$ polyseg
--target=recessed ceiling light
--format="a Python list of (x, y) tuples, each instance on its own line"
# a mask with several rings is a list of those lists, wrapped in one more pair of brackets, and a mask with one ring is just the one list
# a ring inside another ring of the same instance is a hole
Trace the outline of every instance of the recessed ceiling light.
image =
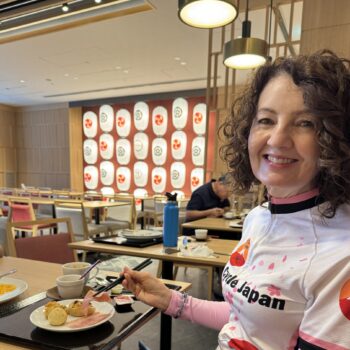
[(129, 70), (123, 70), (124, 73), (127, 74), (129, 73)]
[(102, 2), (102, 0), (94, 0), (96, 4), (97, 3), (98, 4)]
[(64, 74), (65, 77), (69, 77), (69, 74), (67, 73)]
[(115, 68), (116, 70), (120, 70), (121, 68), (121, 66), (116, 66)]
[(184, 66), (188, 64), (187, 63), (183, 61), (180, 63), (180, 64)]
[(25, 80), (21, 79), (20, 82), (21, 83), (25, 83)]
[(62, 6), (62, 11), (64, 12), (68, 12), (69, 11), (69, 7), (67, 3), (64, 3)]
[(76, 80), (80, 79), (77, 77), (72, 78), (75, 80)]
[(179, 57), (174, 57), (175, 62), (176, 61), (180, 61), (182, 59)]

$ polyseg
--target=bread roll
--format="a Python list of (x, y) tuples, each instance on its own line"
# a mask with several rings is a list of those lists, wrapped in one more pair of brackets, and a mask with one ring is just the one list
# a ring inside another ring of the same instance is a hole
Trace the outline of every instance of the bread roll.
[(87, 312), (84, 312), (83, 304), (81, 301), (75, 300), (75, 301), (68, 305), (68, 307), (67, 311), (69, 315), (77, 317), (81, 317), (86, 315), (90, 315), (94, 313), (95, 311), (95, 307), (93, 307), (91, 303), (89, 303), (87, 308)]
[(63, 308), (59, 307), (55, 307), (49, 312), (48, 317), (48, 321), (50, 325), (54, 326), (58, 326), (62, 325), (66, 322), (67, 318), (67, 313)]
[(46, 319), (48, 319), (48, 316), (51, 311), (56, 307), (61, 308), (64, 310), (67, 308), (65, 306), (61, 304), (56, 301), (50, 301), (52, 302), (48, 302), (45, 306), (44, 311)]

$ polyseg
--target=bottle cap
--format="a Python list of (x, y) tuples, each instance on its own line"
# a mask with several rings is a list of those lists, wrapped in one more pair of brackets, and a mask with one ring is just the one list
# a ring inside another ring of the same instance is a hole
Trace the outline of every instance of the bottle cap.
[(165, 194), (167, 198), (168, 201), (171, 201), (176, 202), (177, 200), (177, 193), (171, 194), (173, 193), (167, 192)]

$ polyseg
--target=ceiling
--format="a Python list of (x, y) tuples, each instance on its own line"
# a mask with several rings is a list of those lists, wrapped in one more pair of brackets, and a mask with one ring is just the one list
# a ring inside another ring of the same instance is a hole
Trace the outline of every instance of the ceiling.
[[(177, 16), (177, 0), (150, 0), (153, 10), (131, 14), (32, 37), (0, 44), (0, 103), (15, 106), (24, 106), (68, 102), (184, 90), (206, 88), (208, 40), (208, 30), (192, 28), (182, 23)], [(252, 35), (263, 28), (265, 19), (258, 16), (253, 22)], [(235, 25), (240, 31), (241, 19), (237, 19)], [(214, 33), (214, 38), (221, 35), (217, 29)]]

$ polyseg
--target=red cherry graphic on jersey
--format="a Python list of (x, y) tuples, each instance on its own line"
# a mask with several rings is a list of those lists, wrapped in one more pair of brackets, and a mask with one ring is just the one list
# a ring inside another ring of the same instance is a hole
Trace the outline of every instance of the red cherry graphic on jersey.
[(117, 178), (117, 182), (122, 184), (123, 183), (124, 183), (126, 178), (125, 177), (123, 174), (119, 174)]
[(108, 146), (107, 147), (107, 143), (105, 141), (101, 141), (100, 144), (100, 150), (102, 151), (106, 151)]
[(199, 182), (199, 178), (195, 176), (193, 176), (191, 180), (191, 183), (193, 187), (194, 187), (198, 186)]
[(155, 185), (159, 185), (161, 183), (162, 179), (163, 178), (159, 175), (155, 175), (153, 179), (153, 181)]
[(230, 264), (233, 266), (242, 266), (245, 264), (248, 254), (250, 246), (250, 240), (249, 238), (246, 242), (241, 245), (231, 254), (230, 259)]
[(194, 123), (196, 124), (200, 124), (203, 119), (203, 117), (202, 113), (198, 112), (196, 112), (194, 118)]
[(155, 120), (155, 124), (159, 126), (160, 125), (162, 124), (164, 119), (162, 115), (158, 114), (154, 116)]
[(173, 149), (176, 150), (180, 148), (181, 146), (181, 141), (177, 139), (174, 139), (173, 142)]
[(85, 120), (85, 127), (87, 128), (91, 128), (92, 126), (92, 120), (88, 118), (86, 119)]
[(86, 183), (87, 182), (91, 181), (91, 175), (89, 173), (85, 173), (84, 175), (84, 179)]
[(339, 297), (339, 305), (342, 312), (345, 317), (350, 320), (350, 279), (346, 281), (346, 282), (341, 289)]
[(117, 119), (117, 124), (119, 127), (123, 127), (125, 124), (125, 118), (122, 116), (118, 116)]
[(259, 350), (259, 349), (250, 343), (244, 340), (235, 339), (231, 339), (228, 343), (229, 347), (236, 350)]

